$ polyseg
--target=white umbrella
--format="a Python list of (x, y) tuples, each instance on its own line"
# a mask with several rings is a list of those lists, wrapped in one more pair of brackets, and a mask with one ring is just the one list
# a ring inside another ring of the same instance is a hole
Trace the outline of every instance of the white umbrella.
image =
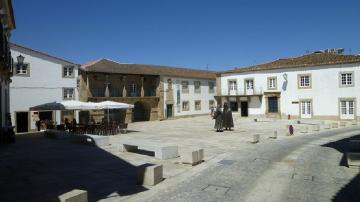
[(93, 104), (97, 105), (98, 109), (107, 109), (107, 121), (109, 125), (109, 109), (125, 109), (134, 108), (134, 105), (129, 104), (125, 103), (110, 101), (102, 101), (104, 102), (95, 103)]

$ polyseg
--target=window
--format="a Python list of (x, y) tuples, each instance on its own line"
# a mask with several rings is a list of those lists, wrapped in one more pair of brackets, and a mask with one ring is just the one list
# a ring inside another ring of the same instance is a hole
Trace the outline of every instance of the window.
[(190, 106), (189, 108), (189, 102), (187, 101), (183, 101), (182, 104), (182, 111), (189, 111)]
[(74, 69), (73, 71), (74, 68), (71, 66), (64, 66), (63, 69), (63, 77), (68, 77), (73, 78), (74, 76), (74, 71), (73, 73)]
[(74, 97), (74, 89), (72, 88), (63, 88), (63, 99), (66, 100), (72, 100)]
[(209, 100), (209, 109), (212, 109), (210, 108), (215, 107), (215, 103), (214, 100)]
[(208, 83), (209, 87), (209, 93), (214, 93), (215, 82), (214, 84), (214, 82), (210, 82)]
[(26, 63), (18, 64), (20, 63), (16, 63), (16, 75), (29, 76), (30, 76), (29, 66), (30, 65)]
[(133, 83), (129, 85), (129, 96), (132, 97), (137, 97), (138, 95), (137, 84)]
[(189, 87), (188, 89), (189, 82), (187, 81), (183, 81), (181, 82), (182, 86), (182, 93), (189, 93)]
[(201, 110), (201, 101), (200, 100), (196, 100), (195, 103), (195, 110), (197, 111)]
[(249, 80), (245, 80), (245, 84), (246, 90), (252, 90), (254, 86), (254, 84), (253, 79), (247, 79)]
[(277, 89), (277, 78), (275, 77), (269, 77), (268, 80), (268, 89)]
[(298, 75), (298, 87), (301, 88), (311, 88), (311, 75)]
[(194, 92), (197, 93), (201, 93), (201, 82), (199, 81), (194, 81)]
[(340, 73), (340, 86), (343, 87), (349, 86), (353, 86), (354, 83), (353, 74), (352, 72), (343, 72), (345, 73)]
[(228, 83), (228, 89), (231, 91), (236, 91), (237, 89), (237, 87), (236, 80), (230, 80)]

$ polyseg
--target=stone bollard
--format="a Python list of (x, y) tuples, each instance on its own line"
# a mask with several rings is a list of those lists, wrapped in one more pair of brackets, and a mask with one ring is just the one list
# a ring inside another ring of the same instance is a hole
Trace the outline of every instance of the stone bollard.
[(88, 198), (87, 191), (75, 189), (71, 191), (58, 196), (57, 198), (49, 200), (49, 202), (87, 202), (88, 200)]
[(320, 131), (320, 126), (319, 125), (316, 125), (312, 126), (312, 131)]
[(339, 123), (335, 122), (331, 124), (332, 128), (338, 128), (338, 124)]
[(137, 167), (137, 184), (144, 185), (148, 185), (152, 186), (157, 184), (161, 182), (163, 179), (163, 165), (148, 164), (144, 164)]
[(259, 142), (260, 140), (260, 134), (254, 134), (253, 136), (252, 143), (254, 143), (254, 144)]
[(277, 139), (277, 135), (278, 133), (276, 129), (269, 137), (269, 138), (273, 139)]
[(303, 133), (308, 133), (308, 127), (307, 126), (303, 126), (303, 128), (302, 126), (300, 132)]
[(360, 169), (360, 153), (356, 153), (348, 152), (346, 153), (347, 159), (347, 163), (349, 167), (349, 168)]
[(325, 124), (324, 127), (324, 129), (331, 129), (331, 124)]
[(342, 127), (346, 127), (347, 123), (348, 122), (340, 122), (339, 126)]
[(193, 150), (184, 150), (180, 151), (180, 154), (181, 162), (187, 164), (195, 165), (201, 163), (203, 160), (204, 154), (204, 150), (202, 149), (197, 149)]

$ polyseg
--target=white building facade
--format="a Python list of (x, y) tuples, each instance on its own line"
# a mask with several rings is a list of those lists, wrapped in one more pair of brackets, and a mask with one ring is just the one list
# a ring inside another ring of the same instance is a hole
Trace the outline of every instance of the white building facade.
[(207, 78), (196, 78), (174, 77), (162, 77), (162, 81), (164, 84), (165, 93), (164, 98), (164, 110), (166, 118), (197, 115), (204, 114), (210, 114), (211, 110), (211, 107), (216, 107), (216, 101), (214, 97), (216, 90), (216, 79)]
[(10, 86), (11, 92), (10, 97), (11, 101), (10, 105), (12, 121), (15, 126), (15, 129), (17, 133), (32, 131), (36, 130), (36, 120), (46, 120), (53, 121), (58, 124), (63, 122), (64, 117), (72, 118), (74, 116), (73, 112), (65, 111), (58, 112), (52, 111), (29, 111), (29, 108), (38, 105), (51, 102), (75, 99), (78, 97), (77, 82), (78, 70), (78, 66), (71, 62), (28, 48), (15, 44), (11, 44), (11, 51), (14, 61), (14, 71), (11, 85)]
[(360, 56), (336, 54), (337, 53), (315, 53), (295, 58), (283, 59), (268, 63), (249, 67), (236, 69), (218, 74), (217, 81), (217, 85), (219, 89), (216, 97), (219, 102), (229, 102), (233, 111), (237, 112), (242, 116), (268, 117), (314, 119), (339, 120), (360, 120), (360, 104), (358, 104), (360, 97)]

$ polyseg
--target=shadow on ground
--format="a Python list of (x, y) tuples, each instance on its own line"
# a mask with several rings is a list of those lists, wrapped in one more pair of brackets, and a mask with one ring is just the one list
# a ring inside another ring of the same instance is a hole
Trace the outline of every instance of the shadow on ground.
[(16, 144), (5, 145), (1, 145), (0, 150), (0, 201), (45, 201), (60, 194), (76, 189), (88, 190), (89, 201), (97, 201), (104, 198), (130, 195), (147, 190), (144, 187), (136, 184), (136, 167), (117, 157), (97, 147), (75, 144), (73, 144), (66, 140), (62, 140), (46, 139), (39, 135), (24, 135), (17, 137)]
[[(360, 173), (359, 173), (347, 184), (340, 190), (339, 190), (333, 198), (332, 201), (337, 202), (345, 202), (343, 201), (352, 202), (359, 202), (360, 200), (360, 193), (359, 195), (360, 187)], [(339, 163), (340, 166), (347, 166), (346, 154), (349, 150), (349, 143), (348, 145), (349, 140), (360, 140), (360, 134), (347, 138), (343, 139), (323, 145), (321, 146), (333, 148), (337, 150), (343, 154), (340, 162)]]

